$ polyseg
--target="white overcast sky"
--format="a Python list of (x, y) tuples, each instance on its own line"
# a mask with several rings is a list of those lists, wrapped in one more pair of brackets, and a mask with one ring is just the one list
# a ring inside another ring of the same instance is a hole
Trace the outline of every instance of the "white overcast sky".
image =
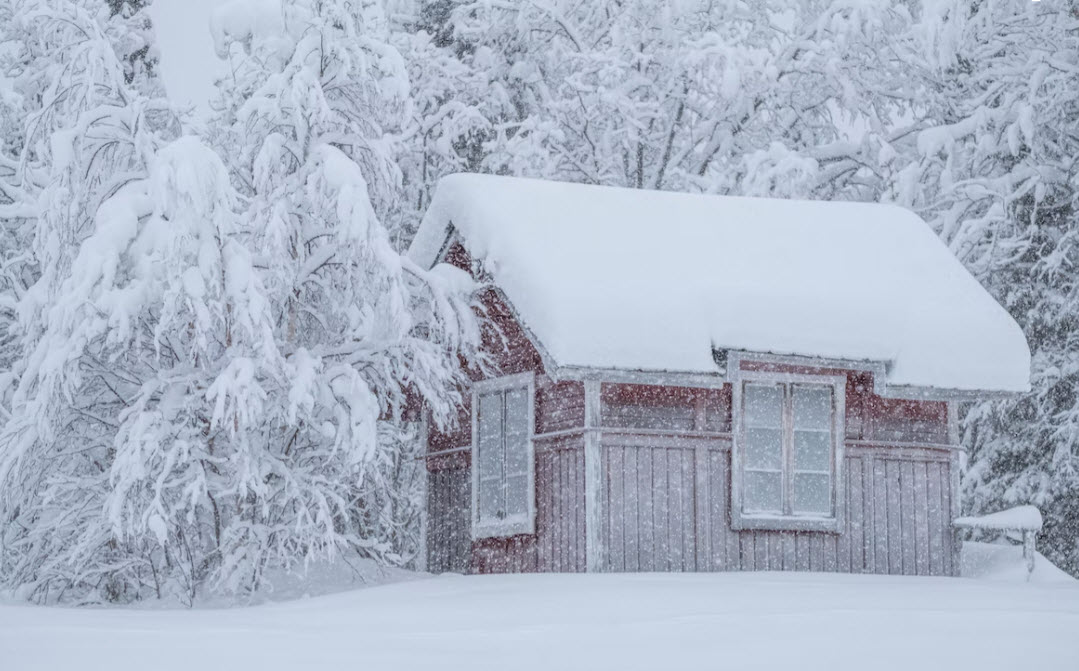
[(208, 102), (213, 92), (214, 74), (222, 71), (223, 63), (216, 58), (209, 29), (209, 21), (212, 11), (222, 0), (154, 0), (150, 12), (155, 26), (161, 58), (161, 75), (171, 98), (181, 105), (192, 104), (204, 115), (208, 110)]

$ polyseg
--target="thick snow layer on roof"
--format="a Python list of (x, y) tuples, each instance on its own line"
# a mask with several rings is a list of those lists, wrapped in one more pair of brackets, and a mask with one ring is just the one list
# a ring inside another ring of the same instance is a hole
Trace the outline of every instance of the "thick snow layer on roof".
[(921, 219), (907, 210), (887, 205), (691, 195), (459, 173), (442, 180), (410, 252), (420, 264), (435, 264), (451, 223), (474, 258), (480, 260), (557, 365), (653, 371), (716, 373), (711, 348), (728, 349), (886, 363), (889, 385), (935, 389), (1019, 392), (1029, 389), (1030, 352), (1019, 326), (984, 290)]

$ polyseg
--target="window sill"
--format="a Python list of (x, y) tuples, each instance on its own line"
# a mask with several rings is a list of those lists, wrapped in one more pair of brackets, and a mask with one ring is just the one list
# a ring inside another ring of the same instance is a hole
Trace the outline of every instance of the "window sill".
[(792, 531), (820, 532), (829, 533), (840, 533), (839, 519), (833, 518), (789, 516), (741, 515), (739, 519), (732, 520), (732, 527), (737, 530)]
[(534, 519), (516, 519), (514, 520), (506, 520), (496, 524), (491, 523), (482, 525), (473, 524), (472, 531), (472, 540), (480, 540), (490, 538), (502, 538), (520, 535), (531, 535), (535, 533)]

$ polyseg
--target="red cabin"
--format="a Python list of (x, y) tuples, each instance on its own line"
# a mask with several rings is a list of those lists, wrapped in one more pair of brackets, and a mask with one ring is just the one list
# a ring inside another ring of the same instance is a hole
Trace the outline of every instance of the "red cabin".
[(409, 254), (422, 267), (450, 264), (471, 274), (485, 306), (485, 345), (497, 360), (497, 373), (474, 382), (456, 428), (427, 433), (427, 569), (434, 572), (803, 570), (956, 576), (959, 562), (951, 522), (959, 515), (959, 448), (956, 402), (1028, 390), (1030, 357), (1022, 331), (916, 215), (899, 208), (877, 204), (793, 201), (679, 194), (476, 175), (455, 175), (443, 179)]

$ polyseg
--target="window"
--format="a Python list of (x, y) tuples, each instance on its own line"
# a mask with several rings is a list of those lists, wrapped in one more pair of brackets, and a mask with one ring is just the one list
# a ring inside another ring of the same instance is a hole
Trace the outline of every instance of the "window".
[(844, 376), (806, 375), (740, 371), (733, 382), (735, 424), (733, 457), (732, 520), (737, 528), (838, 530), (842, 504), (836, 484), (841, 463), (845, 382)]
[(473, 537), (479, 538), (529, 533), (534, 532), (534, 465), (532, 441), (534, 384), (532, 373), (477, 382), (473, 392), (472, 517)]

